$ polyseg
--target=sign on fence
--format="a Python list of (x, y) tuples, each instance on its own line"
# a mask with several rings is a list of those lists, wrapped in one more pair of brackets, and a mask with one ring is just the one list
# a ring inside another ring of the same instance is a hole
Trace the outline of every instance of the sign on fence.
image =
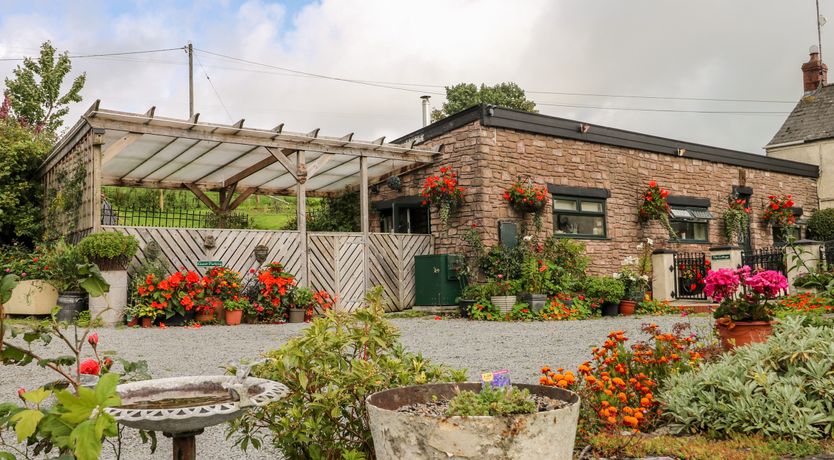
[(196, 265), (199, 267), (219, 267), (223, 265), (222, 261), (218, 260), (199, 260), (201, 261), (197, 261)]
[(730, 260), (730, 254), (718, 254), (716, 255), (711, 255), (711, 260)]

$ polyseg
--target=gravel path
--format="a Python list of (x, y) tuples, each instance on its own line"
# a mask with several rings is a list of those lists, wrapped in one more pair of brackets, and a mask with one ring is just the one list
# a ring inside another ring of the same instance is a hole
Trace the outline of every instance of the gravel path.
[[(481, 372), (507, 368), (513, 381), (532, 384), (537, 381), (539, 368), (544, 365), (573, 369), (590, 357), (590, 348), (601, 343), (610, 330), (623, 329), (629, 337), (639, 338), (640, 324), (653, 321), (668, 330), (675, 322), (688, 321), (696, 331), (707, 329), (711, 321), (705, 317), (688, 317), (668, 316), (644, 318), (637, 317), (558, 322), (510, 323), (475, 322), (458, 319), (435, 320), (430, 317), (391, 320), (402, 330), (402, 341), (408, 350), (422, 353), (435, 361), (457, 367), (467, 368), (471, 379), (476, 379)], [(118, 350), (119, 356), (129, 360), (147, 359), (153, 377), (211, 374), (222, 372), (220, 367), (230, 360), (254, 357), (267, 350), (276, 348), (304, 329), (306, 325), (244, 325), (236, 327), (206, 327), (198, 329), (174, 328), (164, 329), (104, 329), (99, 331), (101, 350)], [(225, 439), (225, 427), (208, 428), (198, 439), (198, 457), (204, 459), (273, 459), (281, 457), (269, 450), (242, 452)], [(29, 388), (53, 379), (51, 373), (34, 366), (21, 367), (0, 367), (0, 401), (16, 401), (16, 389), (22, 386)], [(152, 456), (134, 434), (128, 430), (121, 459), (171, 459), (170, 441), (160, 435), (158, 451)], [(103, 458), (112, 458), (112, 453), (105, 451)]]

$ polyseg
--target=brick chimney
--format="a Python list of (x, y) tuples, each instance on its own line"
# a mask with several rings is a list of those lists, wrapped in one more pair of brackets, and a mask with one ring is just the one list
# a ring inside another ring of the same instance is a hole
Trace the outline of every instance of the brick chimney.
[(802, 65), (804, 90), (806, 94), (817, 90), (822, 85), (827, 84), (827, 65), (821, 62), (819, 50), (817, 46), (812, 46), (810, 50), (810, 60)]

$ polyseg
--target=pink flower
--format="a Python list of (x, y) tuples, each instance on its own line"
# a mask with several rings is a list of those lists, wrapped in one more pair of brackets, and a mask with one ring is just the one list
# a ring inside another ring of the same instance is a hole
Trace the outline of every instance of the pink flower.
[(503, 279), (503, 275), (502, 274), (498, 274), (497, 277), (499, 279)]
[[(716, 271), (710, 270), (705, 280), (704, 294), (712, 298), (715, 302), (720, 302), (724, 299), (733, 297), (741, 283), (741, 278), (739, 275), (743, 273), (743, 269), (735, 270), (724, 268)], [(746, 267), (748, 271), (750, 267)]]
[(787, 290), (788, 286), (787, 279), (779, 272), (771, 270), (765, 270), (757, 273), (751, 277), (747, 277), (744, 284), (752, 289), (756, 293), (764, 296), (769, 299), (776, 298), (780, 292)]

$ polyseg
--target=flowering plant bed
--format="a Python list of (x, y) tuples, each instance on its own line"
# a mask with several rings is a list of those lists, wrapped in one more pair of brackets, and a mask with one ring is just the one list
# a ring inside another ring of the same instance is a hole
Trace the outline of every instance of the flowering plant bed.
[(241, 281), (239, 273), (226, 267), (215, 267), (210, 270), (208, 274), (204, 277), (203, 281), (207, 296), (216, 296), (223, 300), (227, 300), (239, 294), (241, 289)]
[(660, 187), (655, 180), (648, 182), (648, 186), (642, 197), (642, 203), (638, 209), (638, 217), (641, 222), (659, 221), (668, 232), (671, 238), (677, 239), (676, 233), (672, 228), (669, 219), (670, 208), (667, 201), (668, 195), (668, 190)]
[(768, 303), (787, 290), (787, 279), (779, 272), (768, 270), (752, 273), (749, 265), (736, 270), (728, 269), (720, 269), (716, 271), (710, 271), (705, 281), (704, 293), (715, 301), (720, 303), (714, 314), (719, 323), (731, 328), (733, 323), (739, 321), (770, 321), (772, 306)]
[(766, 223), (778, 227), (785, 227), (795, 224), (795, 216), (792, 209), (794, 202), (791, 195), (770, 195), (766, 206), (762, 215), (762, 220)]
[(423, 197), (423, 204), (430, 204), (437, 207), (439, 211), (441, 221), (443, 225), (447, 225), (450, 214), (463, 204), (463, 198), (464, 188), (458, 185), (458, 178), (457, 173), (453, 171), (451, 167), (440, 167), (440, 174), (427, 177), (421, 191), (421, 197)]
[(205, 296), (205, 292), (200, 275), (196, 272), (183, 269), (161, 280), (154, 274), (147, 275), (144, 282), (137, 286), (137, 297), (141, 303), (145, 303), (164, 312), (166, 319), (176, 315), (184, 316), (202, 302)]
[(13, 246), (4, 248), (2, 253), (0, 253), (0, 261), (3, 273), (15, 275), (21, 280), (50, 280), (53, 276), (52, 270), (49, 264), (49, 254), (44, 246), (36, 246), (34, 250), (30, 252), (21, 247)]
[(272, 322), (286, 322), (288, 313), (289, 300), (288, 295), (292, 287), (296, 285), (296, 280), (293, 274), (285, 271), (283, 265), (277, 262), (272, 262), (263, 269), (257, 272), (258, 286), (258, 296), (252, 303), (254, 308), (258, 313), (259, 319)]

